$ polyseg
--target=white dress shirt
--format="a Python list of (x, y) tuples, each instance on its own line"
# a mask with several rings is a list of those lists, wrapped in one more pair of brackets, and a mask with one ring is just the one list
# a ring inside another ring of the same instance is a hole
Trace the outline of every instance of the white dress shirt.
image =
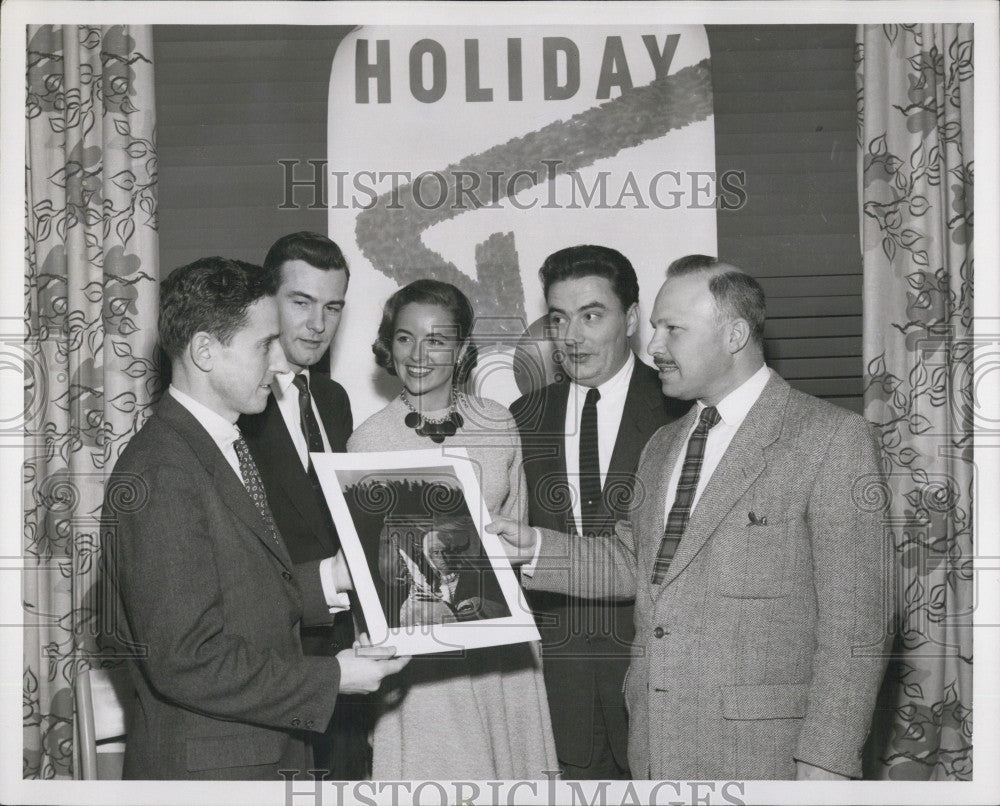
[[(625, 363), (614, 376), (597, 387), (600, 397), (596, 405), (600, 479), (603, 488), (618, 435), (628, 391), (636, 360), (631, 351)], [(579, 445), (582, 414), (589, 388), (573, 382), (569, 386), (564, 428), (564, 438), (568, 486), (572, 489), (573, 512), (578, 530), (581, 522), (581, 497), (579, 479), (580, 450)]]
[[(209, 434), (235, 472), (238, 479), (246, 486), (246, 482), (242, 475), (234, 444), (241, 434), (237, 426), (208, 407), (171, 385), (168, 391), (183, 407), (189, 411)], [(326, 558), (319, 563), (320, 580), (326, 601), (331, 613), (348, 609), (350, 605), (348, 595), (337, 590), (334, 580), (333, 558)]]
[[(737, 431), (748, 413), (761, 394), (770, 377), (770, 370), (764, 365), (742, 384), (723, 398), (716, 406), (721, 419), (708, 433), (696, 491), (691, 506), (693, 512), (708, 482), (718, 466)], [(666, 494), (664, 517), (664, 525), (675, 500), (678, 483), (686, 455), (687, 444), (706, 405), (699, 399), (696, 403), (696, 415), (694, 424), (689, 432), (672, 471)]]
[[(275, 375), (271, 385), (271, 389), (304, 469), (308, 469), (308, 445), (300, 423), (299, 390), (293, 383), (296, 373), (289, 372)], [(314, 399), (310, 394), (311, 408), (318, 424), (325, 452), (331, 452), (331, 447)], [(310, 371), (306, 369), (301, 372), (311, 384)]]

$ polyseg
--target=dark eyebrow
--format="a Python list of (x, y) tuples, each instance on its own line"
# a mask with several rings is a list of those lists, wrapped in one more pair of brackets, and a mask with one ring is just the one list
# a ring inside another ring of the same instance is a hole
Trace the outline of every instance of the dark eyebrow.
[[(311, 302), (317, 302), (318, 298), (303, 291), (295, 290), (288, 291), (289, 297), (297, 297), (305, 299)], [(346, 303), (344, 299), (329, 300), (325, 305), (338, 305), (342, 306)]]
[[(587, 310), (594, 309), (606, 310), (609, 308), (605, 304), (599, 301), (594, 301), (579, 307), (577, 310), (582, 312)], [(554, 306), (549, 306), (548, 311), (550, 313), (559, 313), (564, 314), (567, 312)]]

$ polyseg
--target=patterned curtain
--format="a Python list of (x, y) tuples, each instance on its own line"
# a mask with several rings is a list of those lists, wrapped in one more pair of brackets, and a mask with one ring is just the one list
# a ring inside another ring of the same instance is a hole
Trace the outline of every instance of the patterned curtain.
[(971, 24), (862, 26), (858, 28), (857, 65), (861, 226), (864, 269), (865, 416), (878, 428), (887, 465), (890, 526), (893, 532), (898, 579), (897, 604), (899, 629), (877, 720), (869, 772), (875, 777), (900, 780), (970, 780), (972, 767), (973, 443), (972, 309), (973, 303), (973, 36)]
[(25, 312), (26, 329), (23, 600), (25, 611), (23, 693), (23, 774), (25, 778), (66, 778), (72, 776), (73, 678), (96, 634), (92, 601), (98, 565), (99, 519), (104, 478), (132, 434), (140, 427), (160, 381), (155, 363), (158, 260), (152, 40), (149, 26), (29, 26), (27, 42)]

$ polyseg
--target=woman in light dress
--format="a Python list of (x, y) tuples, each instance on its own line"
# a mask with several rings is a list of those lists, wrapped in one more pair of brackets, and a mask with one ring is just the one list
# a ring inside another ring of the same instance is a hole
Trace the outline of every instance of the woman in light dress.
[[(416, 657), (375, 695), (379, 700), (373, 739), (373, 778), (384, 780), (429, 779), (541, 779), (558, 770), (538, 644), (524, 643)], [(515, 423), (506, 408), (497, 402), (468, 395), (460, 389), (476, 361), (476, 350), (470, 339), (475, 314), (467, 298), (453, 285), (429, 279), (416, 281), (399, 290), (386, 302), (374, 349), (377, 364), (401, 381), (401, 394), (357, 428), (348, 443), (348, 451), (377, 451), (464, 447), (474, 465), (489, 515), (525, 520), (526, 492), (519, 441)]]

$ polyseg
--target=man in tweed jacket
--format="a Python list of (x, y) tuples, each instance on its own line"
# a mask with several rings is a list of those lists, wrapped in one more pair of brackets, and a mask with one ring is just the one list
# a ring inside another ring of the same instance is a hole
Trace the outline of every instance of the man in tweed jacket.
[[(536, 530), (530, 540), (508, 521), (490, 527), (534, 559), (525, 567), (524, 587), (594, 596), (636, 597), (636, 636), (625, 691), (630, 720), (629, 761), (634, 777), (660, 779), (838, 779), (861, 776), (861, 756), (884, 666), (891, 585), (889, 551), (874, 491), (881, 481), (878, 453), (867, 423), (858, 416), (793, 389), (763, 363), (764, 297), (759, 285), (742, 270), (698, 254), (672, 263), (653, 309), (650, 347), (665, 395), (698, 402), (685, 417), (658, 430), (640, 458), (630, 522), (620, 522), (616, 541), (570, 541), (556, 531)], [(678, 542), (664, 539), (664, 526), (684, 494), (677, 494), (682, 469), (694, 498)], [(705, 407), (715, 407), (719, 418), (707, 433), (697, 475), (685, 463), (693, 433)]]

